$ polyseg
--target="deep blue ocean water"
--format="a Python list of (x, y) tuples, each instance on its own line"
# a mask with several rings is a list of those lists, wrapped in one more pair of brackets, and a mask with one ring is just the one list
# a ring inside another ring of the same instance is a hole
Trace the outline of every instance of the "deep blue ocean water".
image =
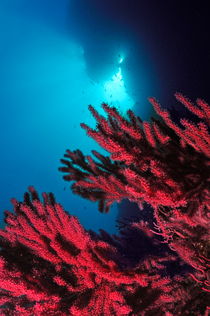
[[(114, 1), (111, 9), (104, 4), (110, 1), (38, 0), (6, 0), (0, 2), (0, 151), (0, 223), (3, 228), (3, 213), (5, 209), (11, 210), (10, 198), (14, 197), (21, 200), (24, 193), (29, 185), (33, 185), (40, 192), (53, 192), (57, 200), (70, 213), (79, 217), (80, 222), (88, 229), (97, 230), (102, 228), (112, 233), (116, 232), (115, 221), (119, 211), (115, 204), (109, 214), (99, 214), (96, 204), (73, 195), (69, 189), (69, 183), (63, 181), (62, 176), (58, 171), (59, 161), (67, 148), (73, 150), (79, 148), (87, 155), (94, 149), (106, 154), (92, 139), (88, 138), (79, 125), (82, 121), (94, 127), (96, 123), (87, 110), (90, 103), (100, 111), (100, 103), (106, 102), (117, 107), (123, 115), (129, 107), (144, 119), (149, 119), (152, 109), (146, 98), (155, 95), (163, 103), (173, 99), (173, 93), (180, 90), (188, 94), (191, 90), (191, 96), (206, 97), (195, 93), (197, 86), (199, 94), (206, 91), (201, 78), (192, 79), (190, 69), (199, 72), (199, 57), (192, 62), (192, 52), (189, 48), (189, 41), (193, 43), (193, 37), (186, 36), (189, 28), (187, 23), (181, 28), (177, 23), (177, 13), (166, 7), (166, 12), (171, 14), (159, 19), (165, 6), (147, 7), (145, 3), (139, 11), (125, 5), (126, 1)], [(181, 12), (179, 23), (184, 23), (185, 14)], [(203, 32), (203, 43), (206, 37)], [(183, 34), (182, 42), (178, 42)]]

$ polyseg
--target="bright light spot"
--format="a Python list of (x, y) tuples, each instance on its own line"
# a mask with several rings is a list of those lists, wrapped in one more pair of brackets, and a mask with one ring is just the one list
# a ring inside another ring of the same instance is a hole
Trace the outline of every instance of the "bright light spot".
[(112, 79), (104, 83), (104, 89), (106, 97), (109, 101), (117, 100), (121, 101), (122, 100), (126, 97), (126, 93), (124, 85), (124, 81), (123, 81), (121, 68), (119, 68), (118, 72), (114, 75), (113, 75)]
[(120, 53), (119, 52), (117, 60), (118, 64), (122, 64), (125, 58), (125, 55)]
[(113, 82), (118, 83), (120, 83), (120, 85), (124, 85), (124, 81), (123, 80), (121, 68), (120, 69), (120, 66), (118, 71), (115, 75), (114, 74), (112, 78)]
[(134, 103), (134, 101), (127, 93), (125, 85), (123, 78), (121, 67), (119, 67), (117, 73), (112, 76), (111, 80), (105, 82), (104, 85), (104, 100), (110, 105), (114, 106), (119, 109), (120, 113), (125, 114), (127, 110), (133, 107)]
[(122, 57), (120, 57), (118, 63), (121, 64), (124, 60), (124, 58)]

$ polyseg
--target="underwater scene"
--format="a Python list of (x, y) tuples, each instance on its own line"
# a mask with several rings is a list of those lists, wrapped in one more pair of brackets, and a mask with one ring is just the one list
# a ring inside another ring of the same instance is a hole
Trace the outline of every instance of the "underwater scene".
[(209, 277), (210, 245), (210, 134), (210, 95), (209, 88), (210, 56), (208, 7), (197, 3), (186, 4), (181, 1), (100, 0), (0, 0), (0, 144), (1, 148), (0, 163), (0, 315), (112, 316), (168, 316), (179, 315), (208, 316), (210, 308), (210, 281)]

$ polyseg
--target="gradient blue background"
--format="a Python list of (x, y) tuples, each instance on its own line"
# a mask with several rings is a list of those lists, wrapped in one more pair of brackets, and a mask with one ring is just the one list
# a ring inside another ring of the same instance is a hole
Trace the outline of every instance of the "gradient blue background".
[[(176, 104), (173, 94), (178, 90), (193, 99), (201, 96), (209, 102), (209, 71), (210, 53), (208, 39), (209, 30), (207, 9), (203, 6), (194, 4), (190, 6), (177, 1), (143, 1), (115, 0), (109, 1), (83, 0), (0, 0), (0, 160), (0, 226), (3, 227), (3, 211), (7, 209), (11, 210), (10, 198), (15, 197), (20, 200), (29, 185), (33, 185), (40, 192), (53, 192), (58, 202), (62, 203), (66, 210), (79, 217), (80, 221), (87, 229), (91, 228), (95, 230), (102, 228), (112, 233), (116, 232), (115, 221), (119, 214), (128, 215), (128, 209), (135, 214), (136, 206), (124, 201), (120, 206), (114, 205), (109, 214), (100, 214), (97, 210), (97, 205), (72, 194), (69, 189), (69, 183), (64, 182), (57, 169), (60, 165), (59, 161), (67, 148), (73, 150), (78, 148), (88, 155), (93, 148), (106, 154), (92, 139), (88, 138), (79, 125), (82, 121), (94, 127), (95, 123), (87, 109), (89, 103), (100, 111), (100, 105), (103, 101), (117, 106), (122, 114), (130, 107), (144, 119), (149, 119), (153, 109), (146, 99), (150, 96), (156, 96), (164, 107)], [(116, 76), (120, 67), (122, 77), (116, 82)], [(119, 55), (124, 57), (123, 63), (119, 65)], [(177, 111), (183, 112), (180, 106)]]

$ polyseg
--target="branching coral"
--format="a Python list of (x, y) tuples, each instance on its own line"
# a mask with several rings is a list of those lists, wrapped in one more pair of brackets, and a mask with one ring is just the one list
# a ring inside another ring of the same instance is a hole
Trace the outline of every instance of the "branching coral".
[[(52, 194), (43, 194), (44, 202), (41, 202), (36, 191), (31, 186), (30, 193), (25, 194), (24, 202), (19, 202), (13, 199), (14, 213), (6, 212), (6, 229), (0, 231), (1, 262), (0, 276), (2, 315), (117, 315), (149, 315), (155, 312), (159, 315), (172, 309), (177, 303), (177, 313), (187, 304), (191, 304), (192, 296), (185, 290), (186, 286), (193, 287), (193, 282), (186, 276), (175, 275), (171, 276), (168, 270), (167, 264), (175, 264), (182, 269), (183, 262), (167, 248), (139, 259), (138, 263), (131, 267), (128, 258), (124, 258), (126, 238), (129, 238), (129, 233), (124, 230), (124, 238), (112, 237), (101, 230), (101, 236), (85, 231), (76, 218), (67, 214), (55, 200)], [(154, 249), (158, 249), (161, 244), (145, 224), (137, 223), (133, 225), (133, 230), (141, 231), (144, 236), (150, 237), (150, 242)], [(197, 311), (200, 306), (201, 302), (196, 302), (196, 297), (193, 306)], [(109, 242), (104, 240), (108, 238)]]
[(108, 115), (107, 119), (103, 117), (90, 105), (90, 110), (97, 121), (96, 131), (81, 123), (88, 135), (92, 137), (110, 153), (110, 157), (106, 157), (93, 150), (93, 154), (98, 160), (89, 156), (84, 156), (80, 150), (72, 151), (67, 150), (61, 171), (66, 173), (63, 179), (74, 182), (71, 188), (73, 192), (93, 201), (99, 201), (99, 211), (108, 212), (111, 205), (125, 198), (138, 203), (141, 209), (143, 201), (148, 203), (154, 208), (154, 228), (146, 222), (137, 220), (133, 223), (121, 223), (119, 236), (111, 236), (101, 229), (100, 234), (83, 229), (76, 217), (69, 215), (55, 200), (53, 194), (43, 193), (43, 203), (34, 188), (30, 187), (22, 202), (13, 199), (14, 213), (5, 211), (6, 228), (0, 231), (0, 315), (41, 315), (122, 316), (183, 315), (208, 316), (209, 274), (209, 197), (210, 189), (209, 164), (209, 150), (210, 138), (208, 129), (210, 120), (209, 105), (199, 98), (196, 105), (178, 92), (175, 97), (201, 120), (196, 125), (182, 118), (180, 128), (172, 121), (168, 112), (163, 110), (154, 98), (149, 99), (162, 120), (152, 119), (152, 123), (144, 122), (131, 111), (127, 111), (129, 119), (123, 118), (116, 109), (103, 104), (104, 109)]
[[(204, 209), (209, 201), (209, 191), (210, 179), (209, 175), (210, 139), (208, 132), (209, 114), (208, 108), (205, 102), (198, 99), (198, 104), (201, 108), (191, 105), (191, 109), (203, 119), (198, 125), (182, 120), (184, 129), (180, 128), (171, 121), (169, 113), (160, 109), (159, 103), (152, 97), (150, 101), (159, 115), (164, 119), (163, 123), (153, 118), (153, 123), (143, 122), (132, 111), (128, 111), (129, 121), (122, 117), (116, 109), (103, 104), (103, 108), (108, 114), (108, 119), (103, 118), (92, 106), (88, 107), (98, 122), (96, 131), (82, 123), (81, 127), (85, 129), (88, 135), (98, 142), (102, 147), (111, 153), (110, 157), (105, 157), (95, 151), (92, 152), (101, 162), (94, 161), (90, 156), (84, 157), (80, 150), (72, 152), (67, 150), (65, 158), (60, 161), (67, 166), (59, 169), (69, 174), (63, 176), (65, 180), (76, 180), (72, 187), (73, 192), (91, 200), (100, 201), (100, 209), (107, 212), (111, 204), (124, 198), (128, 198), (133, 201), (140, 202), (145, 201), (156, 207), (160, 205), (174, 207), (185, 206), (190, 202), (199, 202), (200, 211)], [(189, 107), (190, 101), (182, 95), (177, 93), (176, 98)]]
[[(99, 202), (99, 210), (108, 212), (110, 207), (115, 201), (119, 202), (125, 198), (138, 203), (141, 208), (142, 202), (146, 202), (153, 206), (157, 229), (156, 234), (161, 234), (172, 249), (178, 253), (183, 260), (198, 270), (198, 277), (192, 277), (203, 285), (203, 291), (209, 291), (209, 230), (210, 214), (209, 210), (210, 202), (210, 174), (209, 170), (210, 162), (210, 137), (209, 133), (210, 121), (210, 107), (204, 100), (197, 99), (197, 106), (180, 93), (174, 95), (183, 105), (200, 119), (196, 125), (186, 119), (181, 119), (181, 128), (171, 120), (170, 115), (166, 110), (162, 110), (156, 99), (148, 98), (163, 121), (152, 118), (152, 123), (144, 122), (131, 111), (127, 112), (129, 120), (122, 117), (116, 109), (103, 104), (104, 109), (108, 115), (108, 119), (103, 118), (92, 106), (88, 107), (97, 121), (97, 129), (93, 130), (85, 124), (81, 124), (89, 136), (94, 139), (111, 154), (110, 158), (93, 151), (94, 156), (101, 162), (94, 161), (90, 156), (84, 157), (80, 151), (66, 151), (65, 158), (60, 161), (66, 166), (59, 169), (63, 172), (67, 172), (64, 180), (77, 180), (72, 186), (72, 191), (84, 197)], [(78, 173), (78, 167), (85, 171)]]

